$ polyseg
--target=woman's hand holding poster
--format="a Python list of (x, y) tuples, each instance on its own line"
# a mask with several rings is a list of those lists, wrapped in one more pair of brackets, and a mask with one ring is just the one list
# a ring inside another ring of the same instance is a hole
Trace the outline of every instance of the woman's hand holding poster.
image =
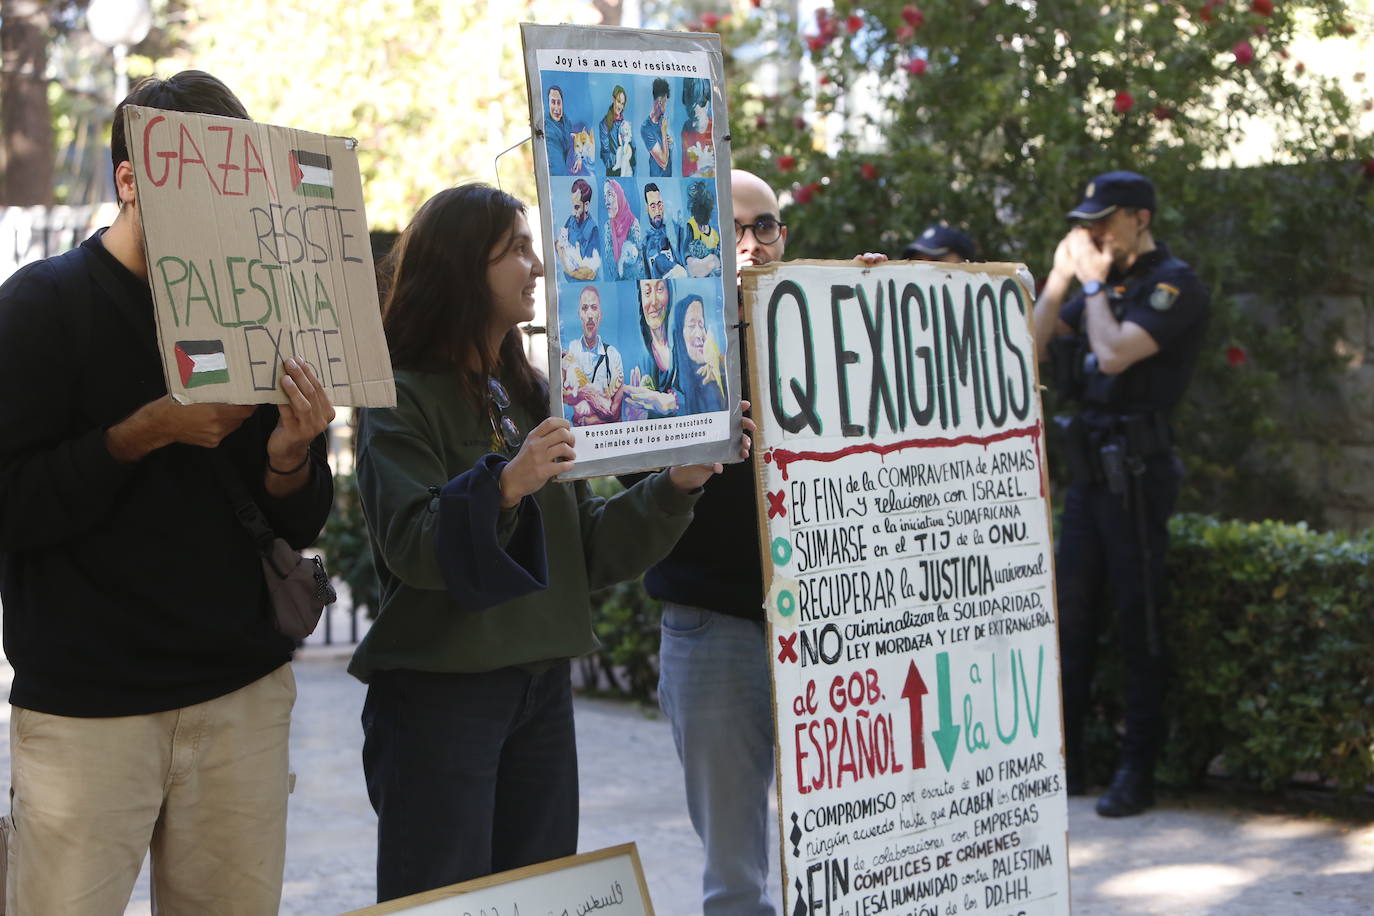
[(671, 465), (737, 460), (740, 423), (738, 320), (732, 249), (721, 228), (732, 224), (723, 70), (718, 36), (569, 26), (540, 26), (522, 25), (548, 274), (551, 410), (572, 422), (578, 459), (574, 477), (593, 476)]

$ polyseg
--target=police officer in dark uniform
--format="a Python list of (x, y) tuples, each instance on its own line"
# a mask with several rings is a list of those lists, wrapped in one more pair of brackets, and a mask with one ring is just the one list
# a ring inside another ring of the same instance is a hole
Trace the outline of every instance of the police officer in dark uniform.
[[(1139, 173), (1116, 171), (1097, 176), (1088, 184), (1082, 201), (1068, 215), (1074, 225), (1056, 249), (1053, 269), (1035, 306), (1034, 321), (1040, 359), (1050, 359), (1057, 389), (1080, 406), (1075, 416), (1056, 418), (1060, 454), (1071, 464), (1072, 483), (1066, 494), (1058, 547), (1057, 574), (1069, 794), (1083, 794), (1082, 735), (1094, 669), (1096, 641), (1108, 584), (1116, 605), (1116, 630), (1126, 669), (1126, 725), (1117, 772), (1095, 808), (1100, 816), (1117, 817), (1138, 814), (1153, 804), (1153, 767), (1164, 733), (1163, 703), (1167, 668), (1160, 622), (1166, 596), (1163, 573), (1170, 518), (1182, 473), (1173, 448), (1170, 415), (1183, 396), (1200, 350), (1210, 297), (1192, 269), (1151, 235), (1156, 201), (1154, 185)], [(1067, 295), (1075, 281), (1081, 286), (1071, 298)]]
[(960, 230), (943, 223), (937, 223), (929, 226), (913, 241), (905, 247), (901, 255), (902, 259), (938, 261), (949, 263), (962, 263), (976, 260), (977, 247), (972, 238)]

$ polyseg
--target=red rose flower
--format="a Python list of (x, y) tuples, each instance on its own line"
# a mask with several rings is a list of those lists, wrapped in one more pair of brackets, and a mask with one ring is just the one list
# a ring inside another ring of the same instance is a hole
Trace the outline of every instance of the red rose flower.
[(1209, 23), (1213, 21), (1213, 12), (1212, 14), (1213, 4), (1209, 2), (1203, 5), (1199, 10), (1199, 18), (1204, 22), (1208, 22)]
[(791, 171), (796, 166), (796, 158), (790, 155), (781, 155), (776, 158), (776, 164), (780, 171), (785, 172)]
[(1296, 64), (1295, 68), (1295, 72), (1300, 75), (1305, 72), (1305, 64), (1301, 61)]
[(809, 203), (812, 199), (816, 190), (812, 184), (800, 186), (794, 191), (793, 196), (795, 202), (804, 205)]
[(915, 30), (913, 27), (904, 24), (897, 29), (895, 35), (897, 41), (905, 43), (910, 41), (914, 38)]
[(928, 66), (927, 61), (923, 58), (914, 58), (906, 63), (905, 68), (911, 74), (919, 77), (925, 74)]
[(919, 7), (914, 4), (908, 4), (903, 7), (901, 13), (902, 19), (914, 30), (918, 30), (923, 26), (925, 17), (923, 12)]
[(1130, 111), (1134, 105), (1134, 98), (1128, 91), (1118, 91), (1114, 97), (1113, 106), (1115, 112), (1123, 114)]
[(1156, 105), (1152, 112), (1154, 118), (1160, 121), (1171, 120), (1174, 116), (1174, 111), (1166, 105)]
[(1251, 6), (1251, 10), (1259, 15), (1267, 17), (1272, 15), (1274, 8), (1273, 0), (1252, 0)]
[(820, 74), (818, 78), (818, 84), (822, 85), (826, 85), (830, 84), (831, 80), (830, 76), (826, 74)]
[(1238, 66), (1247, 66), (1253, 62), (1255, 55), (1253, 47), (1248, 41), (1243, 40), (1236, 43), (1232, 49), (1236, 62)]
[(1233, 345), (1227, 348), (1225, 355), (1228, 364), (1233, 368), (1238, 368), (1244, 365), (1248, 360), (1248, 356), (1245, 350), (1241, 346)]
[(870, 162), (864, 162), (860, 168), (861, 175), (866, 180), (872, 181), (877, 178), (879, 173), (877, 167)]
[(716, 13), (708, 12), (701, 15), (701, 23), (704, 29), (708, 31), (714, 31), (721, 21), (722, 17)]
[(826, 39), (820, 35), (811, 35), (806, 37), (806, 42), (809, 49), (813, 52), (817, 52), (821, 50), (826, 43)]
[(855, 13), (846, 18), (846, 28), (851, 35), (861, 30), (864, 24), (863, 18)]

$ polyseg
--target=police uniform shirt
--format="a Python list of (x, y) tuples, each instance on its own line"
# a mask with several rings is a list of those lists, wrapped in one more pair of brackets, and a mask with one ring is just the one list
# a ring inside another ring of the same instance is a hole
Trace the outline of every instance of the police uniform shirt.
[[(1121, 373), (1122, 386), (1110, 407), (1121, 413), (1173, 410), (1183, 396), (1201, 348), (1211, 296), (1188, 264), (1172, 255), (1161, 241), (1154, 250), (1140, 256), (1124, 275), (1113, 268), (1104, 287), (1114, 313), (1120, 322), (1133, 322), (1150, 334), (1160, 351), (1136, 363)], [(1087, 334), (1083, 319), (1085, 300), (1081, 290), (1062, 308), (1061, 319), (1077, 334)]]

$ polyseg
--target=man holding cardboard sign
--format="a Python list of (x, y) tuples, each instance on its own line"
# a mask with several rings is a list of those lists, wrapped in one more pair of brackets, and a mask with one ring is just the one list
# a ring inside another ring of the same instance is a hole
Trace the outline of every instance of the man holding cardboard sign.
[[(8, 912), (31, 914), (122, 914), (147, 851), (151, 850), (153, 895), (160, 913), (273, 914), (279, 907), (285, 843), (287, 740), (295, 689), (289, 662), (294, 642), (275, 631), (259, 555), (222, 482), (235, 474), (279, 537), (300, 548), (315, 539), (329, 511), (333, 489), (322, 436), (335, 411), (313, 369), (293, 359), (285, 361), (281, 407), (177, 403), (168, 396), (158, 349), (139, 202), (122, 117), (126, 104), (247, 118), (241, 103), (219, 79), (189, 70), (167, 80), (145, 79), (117, 109), (111, 151), (121, 212), (113, 224), (68, 253), (25, 267), (0, 288), (0, 423), (0, 594), (4, 595), (4, 645), (15, 672), (11, 695), (12, 811)], [(189, 344), (183, 376), (217, 372), (216, 356)]]
[[(773, 710), (763, 610), (763, 582), (756, 527), (755, 473), (752, 461), (729, 465), (697, 502), (694, 519), (669, 555), (644, 576), (648, 594), (663, 602), (660, 702), (672, 723), (692, 822), (704, 845), (703, 913), (762, 916), (776, 912), (768, 894), (769, 854), (767, 842), (768, 794), (773, 775)], [(731, 173), (737, 265), (742, 268), (781, 260), (787, 238), (775, 193), (761, 178), (741, 169)]]

